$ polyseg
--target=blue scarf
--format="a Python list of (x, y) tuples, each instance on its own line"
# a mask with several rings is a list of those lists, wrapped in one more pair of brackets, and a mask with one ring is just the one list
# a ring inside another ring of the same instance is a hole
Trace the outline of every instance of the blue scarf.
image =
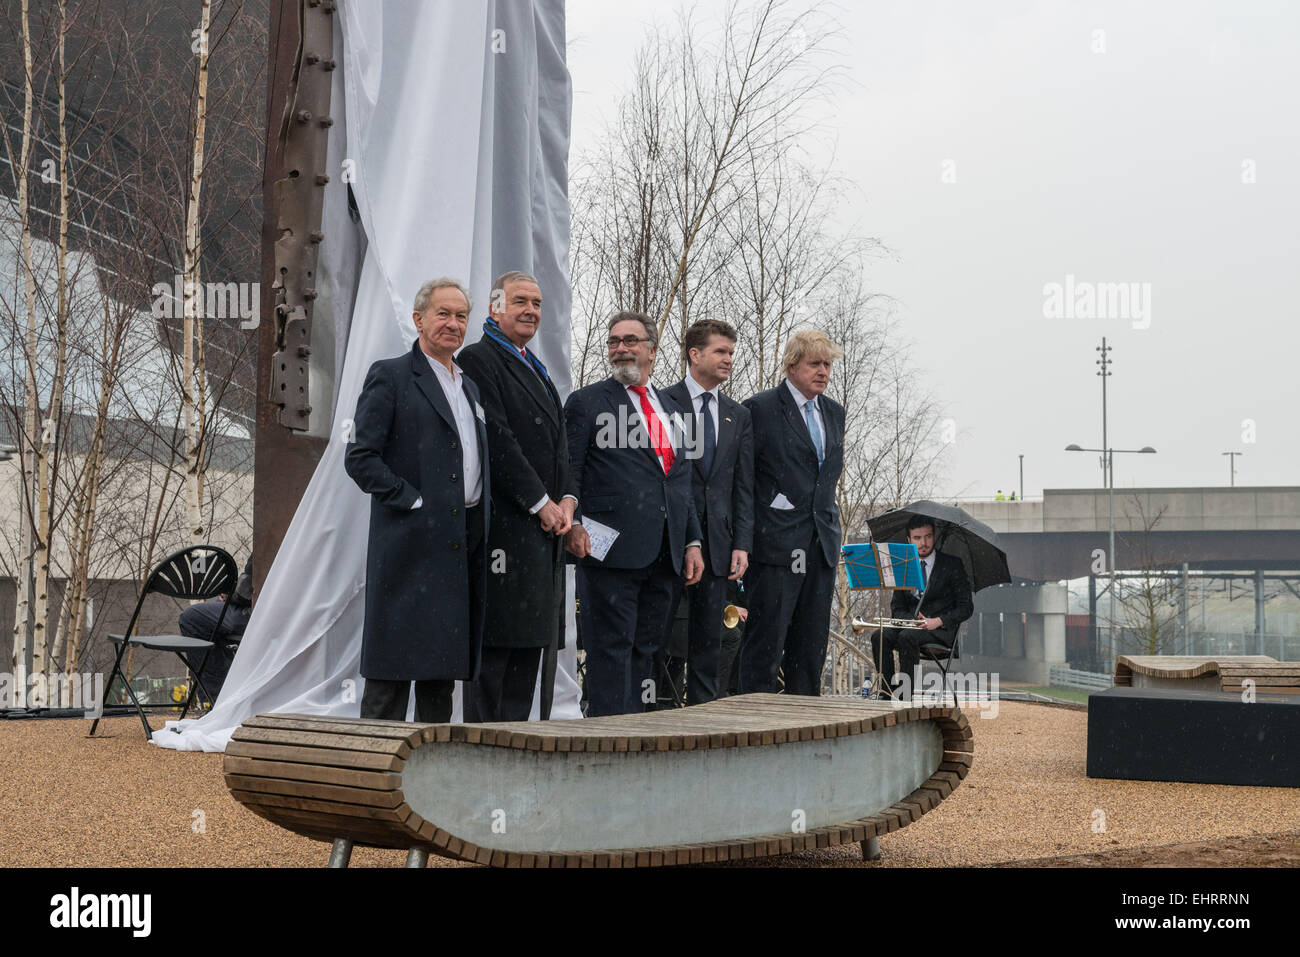
[(546, 368), (532, 352), (525, 347), (524, 354), (506, 337), (495, 320), (488, 318), (484, 320), (483, 333), (505, 348), (516, 358), (529, 364), (544, 382), (549, 381), (549, 376)]

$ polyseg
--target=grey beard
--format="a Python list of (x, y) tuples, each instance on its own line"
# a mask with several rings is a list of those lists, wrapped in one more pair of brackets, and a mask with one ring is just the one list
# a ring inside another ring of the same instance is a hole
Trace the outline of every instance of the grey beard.
[(612, 374), (616, 381), (625, 386), (630, 386), (638, 384), (641, 378), (640, 371), (635, 362), (628, 362), (624, 363), (614, 364)]

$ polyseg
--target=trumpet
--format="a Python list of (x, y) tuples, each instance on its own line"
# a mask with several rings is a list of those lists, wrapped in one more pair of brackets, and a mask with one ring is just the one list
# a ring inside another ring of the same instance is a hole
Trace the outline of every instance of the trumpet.
[(723, 611), (723, 621), (724, 627), (730, 629), (736, 627), (740, 620), (740, 609), (733, 604), (728, 604)]

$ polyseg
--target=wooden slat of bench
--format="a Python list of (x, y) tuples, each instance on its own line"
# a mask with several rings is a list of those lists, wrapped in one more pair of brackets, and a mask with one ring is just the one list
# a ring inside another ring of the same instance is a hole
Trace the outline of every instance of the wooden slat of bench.
[(386, 771), (396, 771), (404, 766), (405, 759), (396, 754), (386, 754), (363, 751), (302, 747), (280, 744), (241, 741), (233, 739), (226, 747), (226, 755), (231, 756), (358, 769)]
[(254, 727), (272, 729), (302, 731), (358, 737), (405, 740), (412, 748), (433, 739), (436, 726), (411, 724), (406, 722), (329, 720), (309, 716), (268, 714), (246, 719), (240, 727), (249, 728)]
[(318, 799), (235, 789), (231, 789), (232, 796), (244, 803), (306, 811), (315, 811), (338, 816), (353, 816), (375, 821), (396, 824), (404, 824), (412, 813), (408, 805), (403, 803), (394, 808), (381, 808), (357, 804), (348, 804)]
[(311, 764), (286, 762), (239, 757), (227, 754), (223, 764), (224, 773), (317, 782), (377, 790), (391, 790), (400, 786), (401, 777), (398, 773), (357, 770)]
[(347, 838), (360, 845), (396, 849), (406, 849), (413, 846), (421, 846), (421, 842), (413, 839), (401, 826), (372, 821), (359, 817), (322, 814), (266, 805), (245, 805), (248, 809), (265, 820), (315, 840), (329, 842), (337, 838)]
[(394, 808), (403, 803), (404, 797), (400, 790), (383, 791), (273, 778), (225, 774), (226, 785), (232, 790), (253, 791), (319, 799), (384, 808)]
[(324, 733), (299, 730), (240, 726), (232, 736), (232, 741), (286, 745), (301, 748), (315, 747), (338, 750), (347, 750), (396, 755), (404, 759), (409, 756), (411, 749), (405, 740), (368, 736)]

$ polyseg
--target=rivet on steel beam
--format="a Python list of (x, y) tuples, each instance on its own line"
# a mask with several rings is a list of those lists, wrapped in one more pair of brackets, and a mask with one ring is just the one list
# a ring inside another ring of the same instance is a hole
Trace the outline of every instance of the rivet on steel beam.
[(310, 111), (303, 109), (296, 114), (296, 118), (299, 123), (304, 124), (309, 123), (312, 117)]
[(297, 355), (301, 358), (306, 358), (310, 356), (311, 352), (310, 347), (301, 345), (297, 347)]
[(313, 65), (317, 64), (320, 60), (320, 56), (316, 54), (307, 54), (305, 57), (305, 62), (309, 65)]
[(336, 3), (332, 0), (323, 0), (322, 9), (327, 13), (333, 13), (337, 7)]
[(326, 174), (318, 174), (315, 180), (316, 184), (322, 186), (329, 182), (329, 176)]
[(335, 69), (337, 64), (333, 59), (322, 61), (321, 68), (326, 71), (331, 71)]
[(325, 127), (327, 128), (332, 126), (334, 122), (332, 118), (333, 117), (325, 116), (320, 118), (319, 123), (321, 127)]
[(309, 235), (309, 240), (314, 243), (321, 243), (325, 237), (322, 231), (312, 231)]
[(317, 298), (318, 293), (314, 288), (304, 289), (302, 294), (304, 299), (309, 301)]

